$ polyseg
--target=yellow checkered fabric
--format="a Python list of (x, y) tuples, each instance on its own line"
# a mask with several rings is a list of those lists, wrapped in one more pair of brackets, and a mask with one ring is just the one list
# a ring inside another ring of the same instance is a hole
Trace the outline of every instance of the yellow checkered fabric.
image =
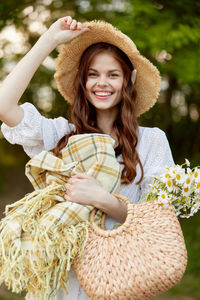
[[(67, 274), (75, 257), (82, 254), (86, 242), (89, 223), (88, 221), (89, 215), (93, 207), (86, 205), (84, 206), (79, 204), (64, 200), (63, 196), (66, 191), (65, 184), (68, 178), (77, 173), (85, 173), (95, 177), (105, 190), (111, 193), (117, 193), (119, 189), (121, 173), (119, 165), (115, 157), (114, 146), (114, 141), (110, 136), (102, 134), (81, 134), (70, 137), (66, 146), (61, 152), (59, 157), (54, 156), (51, 152), (43, 151), (31, 159), (26, 166), (26, 174), (35, 189), (35, 191), (27, 195), (22, 199), (13, 204), (6, 207), (6, 217), (0, 222), (0, 283), (4, 282), (13, 291), (19, 293), (24, 290), (28, 291), (27, 300), (32, 292), (39, 299), (45, 300), (51, 295), (54, 299), (60, 284), (66, 289), (67, 278)], [(101, 213), (100, 210), (96, 216), (96, 222), (100, 222)]]

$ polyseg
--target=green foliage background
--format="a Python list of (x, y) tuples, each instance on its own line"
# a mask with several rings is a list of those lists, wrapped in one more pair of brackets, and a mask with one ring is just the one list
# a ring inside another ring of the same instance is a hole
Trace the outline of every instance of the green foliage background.
[[(14, 25), (17, 31), (22, 32), (25, 37), (24, 43), (28, 51), (38, 38), (40, 33), (31, 31), (28, 25), (37, 20), (43, 12), (47, 12), (47, 17), (43, 21), (43, 25), (47, 27), (58, 18), (69, 14), (80, 21), (102, 19), (110, 22), (133, 39), (141, 53), (152, 61), (159, 69), (163, 80), (160, 96), (156, 105), (148, 112), (141, 117), (139, 121), (141, 125), (150, 127), (157, 126), (166, 132), (172, 151), (175, 162), (181, 164), (187, 157), (191, 162), (192, 166), (200, 165), (200, 107), (199, 103), (200, 97), (200, 66), (199, 62), (200, 52), (199, 42), (200, 38), (200, 2), (193, 0), (177, 0), (173, 1), (161, 0), (154, 1), (146, 0), (81, 0), (17, 0), (0, 1), (0, 30), (3, 31), (6, 27)], [(53, 117), (62, 115), (69, 118), (70, 114), (69, 107), (58, 92), (53, 79), (54, 69), (41, 65), (29, 85), (20, 102), (28, 101), (34, 103), (44, 116)], [(170, 297), (175, 293), (177, 300), (180, 295), (194, 296), (192, 299), (200, 299), (199, 279), (200, 275), (200, 223), (199, 214), (188, 220), (181, 221), (187, 245), (189, 261), (186, 273), (180, 284), (167, 293)], [(5, 174), (11, 165), (20, 168), (27, 162), (28, 158), (19, 146), (10, 145), (5, 139), (0, 138), (0, 195), (4, 188), (5, 182)], [(7, 62), (15, 64), (25, 53), (7, 53), (6, 48), (10, 43), (5, 39), (0, 41), (2, 55), (0, 62), (0, 81), (8, 74), (6, 66)], [(51, 109), (47, 111), (39, 105), (38, 92), (41, 86), (50, 88), (51, 102)], [(57, 49), (51, 53), (50, 57), (54, 60), (57, 55)]]

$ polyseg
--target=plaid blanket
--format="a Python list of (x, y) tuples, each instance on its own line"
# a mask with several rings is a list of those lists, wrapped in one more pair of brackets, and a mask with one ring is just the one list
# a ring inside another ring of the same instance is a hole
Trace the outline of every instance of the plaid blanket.
[[(20, 293), (24, 290), (28, 291), (26, 298), (27, 300), (32, 293), (38, 299), (49, 299), (50, 295), (54, 299), (57, 291), (60, 285), (67, 291), (68, 274), (74, 259), (78, 255), (82, 255), (87, 238), (89, 222), (88, 223), (89, 215), (93, 207), (86, 205), (85, 206), (65, 200), (63, 197), (66, 191), (65, 184), (72, 175), (83, 172), (92, 176), (97, 179), (104, 189), (111, 193), (116, 193), (119, 189), (121, 175), (119, 165), (115, 157), (114, 147), (114, 141), (110, 136), (102, 134), (84, 134), (80, 135), (75, 135), (70, 137), (66, 146), (61, 152), (59, 157), (54, 156), (51, 152), (43, 151), (31, 159), (26, 166), (26, 174), (33, 186), (35, 191), (27, 195), (22, 199), (6, 207), (6, 217), (1, 220), (0, 225), (0, 283), (4, 282), (14, 292)], [(99, 223), (101, 219), (101, 213), (99, 210), (96, 216), (96, 222)]]

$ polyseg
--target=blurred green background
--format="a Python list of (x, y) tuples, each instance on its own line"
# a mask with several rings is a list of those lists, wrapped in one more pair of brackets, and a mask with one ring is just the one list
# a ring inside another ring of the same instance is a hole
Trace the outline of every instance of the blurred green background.
[[(102, 1), (92, 0), (39, 0), (35, 1), (27, 0), (9, 0), (0, 2), (0, 82), (10, 72), (19, 59), (23, 57), (40, 36), (50, 25), (54, 21), (60, 17), (70, 15), (80, 21), (102, 19), (110, 22), (132, 38), (142, 54), (150, 59), (159, 69), (162, 77), (161, 90), (158, 102), (153, 108), (139, 119), (140, 125), (152, 127), (157, 126), (166, 132), (172, 151), (175, 162), (180, 164), (184, 163), (184, 158), (188, 158), (193, 166), (200, 165), (200, 87), (200, 66), (199, 62), (200, 52), (199, 42), (200, 38), (200, 2), (193, 0), (157, 1), (141, 0), (106, 0)], [(5, 205), (19, 199), (32, 188), (24, 174), (24, 166), (28, 159), (20, 146), (10, 144), (5, 140), (0, 132), (0, 210), (2, 218)], [(55, 69), (55, 60), (59, 47), (43, 62), (33, 78), (22, 98), (21, 103), (28, 101), (34, 103), (43, 115), (52, 118), (62, 115), (69, 118), (69, 107), (57, 90), (53, 76)], [(180, 220), (183, 229), (188, 251), (188, 264), (186, 272), (180, 284), (156, 299), (180, 299), (185, 300), (200, 299), (200, 212), (189, 220)], [(0, 289), (0, 300), (13, 299), (22, 299), (24, 298), (10, 293), (3, 285)]]

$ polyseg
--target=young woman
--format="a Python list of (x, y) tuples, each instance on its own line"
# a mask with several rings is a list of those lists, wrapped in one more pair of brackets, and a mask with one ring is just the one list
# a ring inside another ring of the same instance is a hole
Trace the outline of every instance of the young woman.
[[(115, 150), (117, 159), (121, 164), (122, 173), (120, 193), (125, 195), (132, 202), (137, 203), (141, 196), (149, 190), (149, 184), (153, 182), (153, 177), (162, 173), (165, 167), (173, 165), (173, 160), (168, 142), (164, 132), (157, 128), (147, 128), (138, 126), (137, 117), (152, 107), (156, 101), (159, 92), (160, 78), (158, 71), (149, 61), (140, 54), (135, 45), (129, 38), (111, 25), (102, 21), (96, 22), (90, 22), (82, 24), (68, 16), (58, 20), (44, 33), (33, 47), (6, 78), (1, 86), (0, 93), (0, 118), (3, 122), (2, 131), (6, 139), (11, 143), (16, 143), (22, 145), (26, 153), (31, 157), (43, 150), (53, 150), (56, 156), (65, 145), (70, 135), (94, 132), (109, 134), (115, 141)], [(34, 74), (46, 56), (57, 46), (63, 43), (67, 44), (62, 50), (57, 61), (55, 77), (60, 91), (64, 98), (72, 104), (72, 124), (62, 117), (54, 119), (48, 119), (42, 116), (32, 104), (28, 103), (18, 106), (18, 102)], [(66, 184), (67, 190), (65, 199), (85, 205), (92, 205), (107, 213), (106, 226), (109, 230), (117, 222), (124, 222), (126, 215), (126, 208), (124, 204), (103, 189), (94, 178), (85, 174), (76, 174)], [(61, 289), (58, 295), (58, 299), (88, 299), (81, 288), (72, 269), (69, 278), (69, 295), (65, 294)]]

